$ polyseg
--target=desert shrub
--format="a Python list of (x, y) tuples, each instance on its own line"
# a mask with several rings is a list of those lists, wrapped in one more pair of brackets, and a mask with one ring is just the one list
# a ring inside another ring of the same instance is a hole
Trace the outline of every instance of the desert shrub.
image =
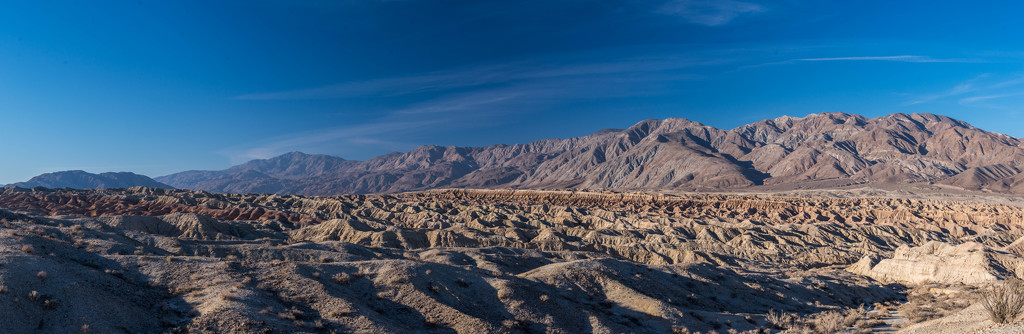
[(842, 323), (844, 327), (854, 327), (864, 319), (867, 312), (867, 310), (857, 307), (859, 308), (851, 308), (846, 311), (843, 319)]
[(39, 271), (36, 275), (37, 278), (41, 280), (45, 280), (48, 276), (48, 274), (44, 271)]
[(688, 328), (680, 326), (676, 326), (672, 327), (672, 333), (675, 334), (691, 334), (690, 330)]
[[(80, 332), (85, 333), (89, 333), (90, 331), (90, 326), (87, 324), (83, 324), (80, 328)], [(77, 224), (76, 226), (78, 226)]]
[(909, 302), (901, 306), (899, 313), (901, 316), (907, 318), (910, 323), (917, 323), (929, 320), (940, 316), (925, 305), (913, 302)]
[(983, 292), (981, 301), (982, 305), (992, 321), (996, 323), (1007, 323), (1018, 317), (1024, 309), (1024, 284), (1019, 280), (1010, 280)]
[(497, 297), (502, 300), (510, 298), (513, 294), (513, 293), (512, 289), (507, 285), (509, 284), (503, 284), (497, 288)]
[(20, 250), (25, 253), (31, 254), (35, 252), (35, 247), (29, 244), (26, 244), (21, 246)]
[(335, 319), (340, 319), (352, 313), (353, 312), (349, 309), (336, 309), (328, 312), (328, 316)]
[(837, 333), (846, 327), (843, 325), (844, 317), (840, 312), (834, 311), (828, 311), (819, 314), (815, 318), (813, 322), (816, 332), (826, 334)]
[(333, 275), (332, 279), (335, 283), (343, 285), (347, 284), (351, 282), (352, 278), (349, 274), (343, 272)]
[(791, 327), (794, 321), (793, 315), (780, 312), (773, 309), (764, 315), (766, 321), (775, 329), (787, 329)]
[[(972, 300), (977, 300), (973, 297), (975, 293), (973, 288), (958, 286), (949, 286), (933, 284), (919, 286), (909, 291), (907, 297), (907, 302), (896, 307), (900, 315), (908, 319), (909, 323), (917, 323), (950, 315), (970, 305)], [(882, 312), (888, 313), (888, 309)]]

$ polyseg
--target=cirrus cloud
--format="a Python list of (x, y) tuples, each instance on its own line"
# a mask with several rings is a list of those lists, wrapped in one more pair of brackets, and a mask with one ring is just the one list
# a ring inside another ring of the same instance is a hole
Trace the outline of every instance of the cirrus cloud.
[(765, 7), (754, 3), (731, 0), (674, 0), (667, 3), (658, 10), (659, 13), (679, 16), (694, 24), (709, 26), (719, 26), (724, 25), (743, 15), (753, 14), (765, 11)]

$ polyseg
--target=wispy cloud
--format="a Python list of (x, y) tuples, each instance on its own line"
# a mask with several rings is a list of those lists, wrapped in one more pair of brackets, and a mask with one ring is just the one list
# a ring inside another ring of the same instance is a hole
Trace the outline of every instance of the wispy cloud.
[(754, 3), (730, 0), (672, 0), (667, 3), (658, 10), (659, 13), (679, 16), (694, 24), (709, 26), (719, 26), (727, 24), (740, 16), (762, 12), (766, 10), (763, 6)]
[(345, 82), (328, 86), (273, 92), (245, 94), (233, 98), (240, 100), (308, 100), (339, 99), (366, 96), (392, 96), (428, 92), (435, 92), (488, 85), (505, 84), (530, 80), (548, 80), (573, 77), (620, 75), (666, 71), (721, 63), (718, 59), (707, 60), (686, 58), (674, 56), (644, 57), (622, 59), (617, 61), (585, 63), (566, 65), (538, 65), (521, 62), (451, 69), (450, 70), (405, 76), (362, 81)]
[(291, 100), (349, 98), (365, 96), (389, 96), (406, 95), (417, 92), (431, 92), (425, 95), (412, 97), (410, 102), (379, 111), (381, 117), (367, 123), (294, 134), (254, 143), (222, 152), (235, 162), (268, 157), (295, 150), (330, 152), (345, 151), (347, 146), (368, 146), (381, 147), (383, 142), (396, 149), (410, 149), (401, 142), (438, 131), (456, 131), (483, 126), (511, 113), (541, 111), (552, 106), (575, 100), (657, 95), (668, 93), (675, 82), (698, 80), (704, 76), (689, 73), (691, 68), (722, 64), (723, 59), (695, 59), (667, 55), (635, 57), (603, 62), (570, 62), (566, 65), (521, 62), (461, 68), (445, 71), (366, 81), (350, 82), (318, 88), (245, 95), (236, 98), (252, 100)]
[(985, 73), (959, 83), (944, 91), (916, 96), (912, 99), (901, 105), (908, 106), (940, 101), (956, 98), (957, 103), (964, 105), (968, 105), (986, 101), (1019, 96), (1024, 96), (1020, 86), (1024, 84), (1024, 76), (1002, 77), (1003, 78), (995, 77), (989, 73)]
[(927, 56), (909, 55), (897, 55), (895, 56), (863, 56), (841, 57), (810, 58), (794, 59), (794, 61), (808, 61), (812, 62), (823, 61), (884, 61), (907, 62), (923, 63), (946, 62), (959, 62), (959, 60), (947, 59), (935, 59)]
[(997, 99), (1007, 98), (1011, 97), (1024, 96), (1024, 92), (1016, 92), (1018, 93), (996, 94), (992, 95), (988, 95), (974, 96), (961, 99), (957, 101), (962, 104), (967, 104)]
[(336, 127), (281, 136), (242, 146), (227, 149), (220, 152), (225, 155), (235, 164), (255, 159), (265, 159), (295, 150), (309, 150), (327, 152), (337, 151), (339, 147), (350, 145), (370, 145), (378, 147), (394, 147), (394, 149), (406, 149), (410, 145), (387, 139), (397, 133), (401, 133), (435, 126), (445, 120), (438, 119), (428, 119), (412, 121), (402, 121), (391, 119), (387, 119), (364, 124)]
[(902, 104), (905, 106), (920, 104), (957, 96), (973, 92), (979, 89), (979, 81), (989, 77), (989, 73), (985, 73), (960, 83), (949, 89), (941, 92), (919, 96), (911, 100)]

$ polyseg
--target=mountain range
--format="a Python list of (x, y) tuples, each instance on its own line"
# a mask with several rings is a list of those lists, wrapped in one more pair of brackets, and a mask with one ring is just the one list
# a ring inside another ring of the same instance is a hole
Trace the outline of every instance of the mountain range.
[(174, 189), (170, 186), (156, 181), (151, 178), (146, 176), (128, 172), (113, 172), (94, 174), (79, 170), (67, 171), (41, 174), (27, 181), (6, 185), (27, 188), (39, 187), (56, 188), (97, 189), (120, 188), (129, 188), (135, 186), (143, 186), (153, 188), (157, 188)]
[(827, 188), (853, 185), (936, 184), (972, 190), (1024, 193), (1024, 145), (1019, 138), (982, 130), (962, 121), (934, 114), (894, 114), (873, 118), (843, 113), (822, 113), (799, 117), (779, 117), (724, 130), (684, 119), (644, 120), (626, 129), (606, 129), (586, 136), (563, 139), (546, 139), (524, 144), (478, 147), (422, 146), (406, 153), (391, 153), (363, 161), (294, 152), (268, 159), (255, 160), (220, 171), (188, 171), (155, 178), (158, 182), (178, 188), (230, 193), (271, 193), (317, 195), (361, 193), (387, 193), (442, 188), (605, 189), (618, 190), (665, 189), (693, 191), (769, 188)]

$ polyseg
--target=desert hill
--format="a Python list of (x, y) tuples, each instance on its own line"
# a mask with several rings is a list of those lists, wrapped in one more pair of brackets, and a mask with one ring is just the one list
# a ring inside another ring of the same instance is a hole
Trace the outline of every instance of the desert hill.
[(443, 188), (607, 189), (620, 190), (654, 189), (688, 190), (828, 188), (855, 185), (939, 184), (970, 190), (1024, 193), (1024, 147), (1020, 139), (979, 129), (961, 121), (932, 114), (895, 114), (874, 118), (842, 113), (821, 113), (799, 118), (785, 116), (724, 130), (683, 119), (646, 120), (622, 130), (603, 130), (587, 136), (564, 139), (547, 139), (525, 144), (479, 147), (423, 146), (406, 153), (392, 153), (361, 162), (322, 155), (308, 155), (295, 152), (269, 159), (256, 160), (221, 171), (191, 171), (155, 178), (178, 188), (218, 192), (329, 195), (356, 193), (387, 193)]
[(24, 182), (20, 182), (6, 185), (27, 188), (37, 187), (56, 188), (93, 189), (126, 188), (140, 186), (144, 187), (173, 189), (173, 187), (156, 181), (146, 176), (128, 172), (111, 172), (96, 174), (78, 170), (42, 174)]

